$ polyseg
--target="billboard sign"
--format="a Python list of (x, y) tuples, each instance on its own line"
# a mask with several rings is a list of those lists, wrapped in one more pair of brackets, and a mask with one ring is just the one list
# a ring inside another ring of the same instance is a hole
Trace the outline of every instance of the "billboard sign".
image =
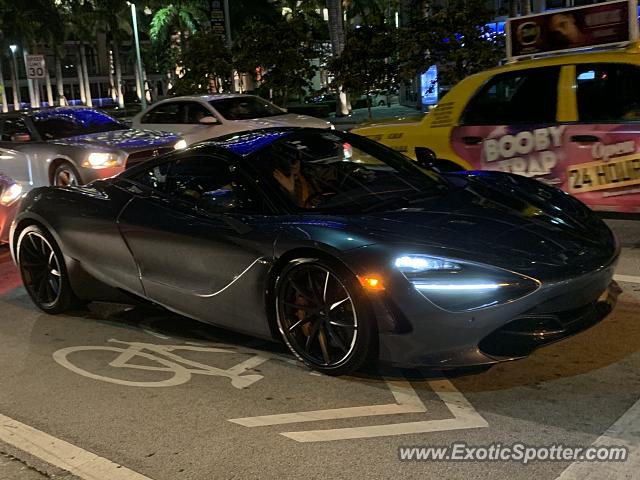
[(438, 71), (436, 65), (432, 65), (429, 69), (421, 74), (420, 82), (421, 96), (421, 102), (423, 106), (434, 105), (438, 103)]
[(532, 15), (508, 19), (507, 30), (507, 53), (509, 58), (552, 52), (558, 52), (566, 50), (614, 45), (630, 41), (634, 32), (630, 32), (629, 9), (630, 3), (626, 0), (621, 0), (596, 4), (582, 7), (549, 11), (543, 14)]

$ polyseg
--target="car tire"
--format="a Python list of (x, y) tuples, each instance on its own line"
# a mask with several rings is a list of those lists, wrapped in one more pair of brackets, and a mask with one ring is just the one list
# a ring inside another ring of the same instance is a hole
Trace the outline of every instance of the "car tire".
[(311, 368), (327, 375), (340, 375), (352, 373), (377, 356), (378, 335), (375, 321), (370, 312), (368, 302), (356, 276), (338, 262), (311, 258), (293, 260), (286, 265), (277, 278), (275, 289), (276, 298), (275, 302), (277, 327), (286, 345), (297, 358)]
[(63, 255), (59, 247), (51, 235), (44, 229), (36, 225), (31, 225), (21, 231), (16, 244), (16, 260), (25, 289), (36, 306), (45, 312), (51, 314), (63, 313), (73, 307), (80, 304), (71, 287)]
[(385, 106), (386, 104), (384, 100), (380, 100), (378, 103), (378, 106)]
[(70, 162), (64, 162), (57, 166), (53, 173), (51, 185), (61, 187), (70, 186), (76, 186), (82, 183), (80, 176), (77, 170)]

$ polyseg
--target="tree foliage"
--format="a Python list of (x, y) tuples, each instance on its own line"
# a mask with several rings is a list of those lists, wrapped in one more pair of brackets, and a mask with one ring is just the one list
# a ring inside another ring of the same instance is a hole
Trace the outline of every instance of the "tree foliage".
[(263, 82), (264, 88), (272, 90), (275, 96), (285, 105), (290, 95), (298, 94), (303, 88), (308, 87), (317, 68), (311, 64), (310, 59), (317, 57), (313, 40), (313, 32), (307, 23), (298, 16), (287, 17), (282, 15), (275, 18), (272, 23), (266, 24), (258, 20), (254, 19), (247, 23), (234, 42), (233, 50), (236, 66), (239, 71), (250, 73)]
[(384, 24), (376, 26), (366, 26), (355, 29), (347, 35), (345, 47), (341, 55), (331, 60), (328, 65), (335, 77), (334, 84), (342, 86), (351, 93), (356, 95), (363, 94), (368, 97), (373, 90), (386, 90), (392, 88), (397, 81), (398, 66), (396, 60), (397, 41), (395, 31)]
[(398, 50), (401, 64), (401, 73), (404, 78), (413, 78), (434, 64), (440, 65), (439, 84), (452, 85), (469, 75), (497, 65), (499, 61), (504, 55), (504, 43), (502, 37), (492, 37), (492, 31), (485, 25), (492, 21), (492, 11), (488, 9), (485, 0), (451, 0), (443, 6), (427, 5), (428, 15), (415, 16), (408, 27), (402, 31)]
[(218, 93), (222, 87), (228, 87), (229, 78), (232, 68), (232, 61), (231, 54), (220, 37), (208, 30), (195, 33), (186, 39), (184, 47), (178, 59), (182, 75), (175, 84), (173, 91), (176, 95), (187, 95), (197, 93)]

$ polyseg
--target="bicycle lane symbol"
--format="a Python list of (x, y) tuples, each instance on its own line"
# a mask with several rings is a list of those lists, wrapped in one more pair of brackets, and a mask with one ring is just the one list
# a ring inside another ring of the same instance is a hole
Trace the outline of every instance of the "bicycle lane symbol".
[[(180, 385), (189, 381), (194, 374), (225, 377), (230, 379), (233, 387), (240, 389), (245, 388), (262, 379), (263, 375), (245, 373), (270, 359), (259, 355), (254, 355), (250, 358), (227, 369), (223, 369), (184, 358), (173, 352), (180, 351), (237, 354), (237, 351), (230, 350), (214, 347), (183, 345), (162, 345), (139, 342), (127, 342), (109, 338), (110, 343), (126, 346), (126, 348), (115, 346), (76, 346), (60, 349), (53, 353), (53, 359), (60, 365), (77, 374), (93, 379), (121, 385), (141, 387), (167, 387)], [(160, 372), (168, 372), (174, 374), (170, 378), (158, 381), (133, 381), (96, 374), (75, 365), (69, 358), (71, 354), (81, 352), (107, 351), (118, 353), (117, 357), (107, 365), (116, 368)], [(142, 365), (130, 362), (137, 357), (143, 358), (157, 363), (163, 366)]]

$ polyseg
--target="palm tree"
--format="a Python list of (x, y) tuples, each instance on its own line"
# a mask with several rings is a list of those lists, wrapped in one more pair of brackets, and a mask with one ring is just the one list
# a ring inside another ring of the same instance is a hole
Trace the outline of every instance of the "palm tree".
[(2, 103), (2, 110), (4, 113), (8, 112), (8, 106), (4, 78), (2, 66), (2, 63), (4, 59), (4, 55), (0, 55), (0, 100)]
[[(339, 56), (344, 49), (345, 41), (345, 37), (343, 19), (342, 0), (327, 0), (329, 35), (332, 47), (332, 52), (335, 57)], [(338, 87), (338, 96), (336, 104), (336, 116), (346, 116), (349, 112), (347, 101), (346, 94), (342, 89), (342, 87)]]
[[(41, 26), (38, 20), (37, 13), (39, 9), (44, 8), (48, 0), (35, 0), (32, 2), (18, 2), (8, 0), (0, 2), (0, 24), (2, 27), (2, 39), (0, 42), (0, 59), (4, 58), (5, 52), (9, 51), (9, 45), (13, 44), (18, 45), (23, 53), (27, 46), (33, 42)], [(32, 81), (28, 82), (31, 103), (35, 106), (35, 102)], [(2, 78), (2, 83), (4, 87), (4, 81)]]
[(195, 32), (206, 22), (206, 11), (201, 1), (193, 0), (178, 0), (166, 6), (159, 8), (153, 15), (149, 32), (151, 39), (156, 42), (170, 41), (171, 35), (177, 33), (179, 37), (179, 43), (178, 48), (181, 49), (184, 44), (185, 36)]
[(109, 66), (109, 75), (112, 92), (114, 92), (119, 107), (124, 109), (124, 99), (122, 79), (122, 74), (120, 50), (119, 46), (123, 39), (132, 37), (132, 27), (129, 16), (129, 8), (126, 0), (96, 0), (96, 12), (98, 25), (108, 36), (111, 42), (114, 71), (111, 71), (111, 66)]
[(93, 3), (79, 0), (61, 0), (59, 5), (66, 7), (66, 25), (68, 30), (69, 38), (73, 39), (77, 47), (76, 54), (76, 65), (82, 103), (92, 107), (92, 103), (86, 53), (86, 44), (92, 40), (96, 29), (96, 17)]

